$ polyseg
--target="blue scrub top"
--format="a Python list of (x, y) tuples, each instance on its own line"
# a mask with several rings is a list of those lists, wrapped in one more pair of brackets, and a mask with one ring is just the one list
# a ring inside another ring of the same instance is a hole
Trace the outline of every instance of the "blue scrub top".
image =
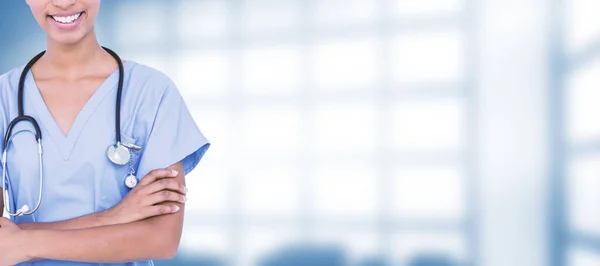
[[(119, 74), (116, 70), (104, 81), (81, 110), (65, 137), (46, 106), (30, 72), (25, 81), (24, 104), (25, 114), (34, 117), (40, 125), (42, 132), (44, 186), (41, 206), (34, 215), (13, 218), (15, 223), (61, 221), (109, 209), (122, 200), (129, 190), (124, 182), (129, 170), (129, 165), (117, 166), (107, 159), (107, 148), (115, 143), (115, 107)], [(121, 108), (121, 140), (143, 147), (140, 151), (132, 151), (134, 168), (139, 179), (153, 169), (165, 168), (182, 160), (186, 175), (195, 168), (210, 145), (194, 121), (180, 93), (172, 81), (163, 73), (132, 61), (126, 61), (124, 65), (124, 85)], [(7, 169), (9, 180), (7, 187), (11, 196), (9, 206), (12, 212), (26, 203), (31, 209), (37, 204), (39, 181), (38, 156), (33, 127), (29, 123), (21, 122), (13, 130), (7, 153)], [(18, 114), (18, 83), (23, 67), (13, 70), (0, 77), (0, 131), (3, 139), (8, 125)], [(18, 265), (63, 266), (72, 265), (103, 265), (47, 260)], [(151, 261), (142, 261), (116, 265), (153, 265)]]

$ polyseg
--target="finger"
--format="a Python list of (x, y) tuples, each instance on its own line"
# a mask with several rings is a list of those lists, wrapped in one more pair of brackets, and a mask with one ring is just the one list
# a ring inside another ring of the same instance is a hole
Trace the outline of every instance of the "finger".
[(170, 214), (178, 212), (180, 210), (179, 206), (175, 205), (155, 205), (157, 206), (153, 206), (146, 208), (145, 207), (147, 217), (157, 216), (162, 215)]
[(177, 192), (184, 195), (187, 193), (187, 188), (182, 184), (176, 180), (175, 180), (171, 178), (166, 178), (164, 179), (158, 180), (142, 188), (140, 192), (145, 195), (149, 195), (158, 192), (162, 190), (169, 190)]
[(163, 190), (156, 193), (152, 194), (145, 198), (142, 202), (145, 206), (149, 206), (164, 202), (175, 202), (184, 203), (188, 200), (185, 196), (175, 192), (167, 190)]
[(154, 182), (159, 179), (170, 177), (174, 177), (178, 175), (177, 171), (169, 169), (156, 169), (151, 171), (141, 180), (139, 185), (144, 186), (145, 186)]

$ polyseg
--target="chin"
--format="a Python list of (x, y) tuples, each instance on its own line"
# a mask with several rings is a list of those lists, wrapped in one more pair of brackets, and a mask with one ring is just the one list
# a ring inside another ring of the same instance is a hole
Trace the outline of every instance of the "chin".
[(80, 42), (84, 39), (87, 34), (84, 32), (72, 32), (68, 33), (58, 32), (55, 32), (48, 34), (50, 40), (53, 42), (58, 44), (69, 45), (75, 44)]

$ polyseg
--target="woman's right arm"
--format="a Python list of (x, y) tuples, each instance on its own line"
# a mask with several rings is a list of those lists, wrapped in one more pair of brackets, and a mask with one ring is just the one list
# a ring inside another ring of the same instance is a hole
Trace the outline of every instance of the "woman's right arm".
[[(139, 186), (133, 189), (143, 189), (142, 193), (128, 193), (126, 197), (114, 207), (103, 211), (63, 221), (42, 223), (24, 223), (18, 225), (22, 230), (73, 230), (129, 223), (164, 214), (160, 212), (160, 208), (155, 208), (154, 205), (164, 202), (176, 202), (185, 203), (186, 188), (172, 178), (178, 175), (167, 169), (163, 169), (151, 172), (153, 182), (149, 185), (142, 188)], [(2, 204), (2, 197), (0, 204)]]

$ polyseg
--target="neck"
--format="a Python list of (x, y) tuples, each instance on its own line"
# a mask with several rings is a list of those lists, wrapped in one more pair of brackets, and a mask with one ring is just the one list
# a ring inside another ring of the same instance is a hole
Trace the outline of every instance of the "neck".
[(70, 44), (66, 44), (58, 43), (52, 40), (48, 39), (47, 43), (48, 43), (47, 49), (43, 59), (47, 65), (51, 67), (56, 71), (66, 73), (83, 69), (91, 63), (102, 57), (104, 51), (97, 41), (94, 31), (89, 32), (83, 39), (76, 43)]

